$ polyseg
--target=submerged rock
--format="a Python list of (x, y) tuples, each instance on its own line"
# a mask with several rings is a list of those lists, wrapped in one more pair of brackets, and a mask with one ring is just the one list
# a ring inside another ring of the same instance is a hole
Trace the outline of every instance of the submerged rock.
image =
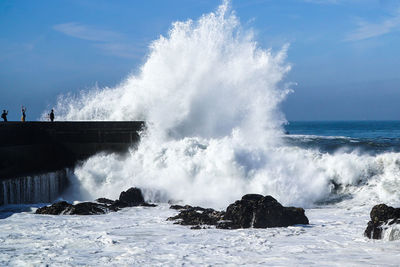
[(65, 201), (61, 201), (53, 204), (52, 205), (39, 208), (36, 210), (35, 214), (42, 214), (55, 215), (59, 215), (61, 214), (68, 209), (72, 208), (72, 204), (70, 204)]
[(382, 237), (383, 230), (387, 227), (394, 224), (400, 224), (400, 208), (395, 208), (388, 206), (384, 204), (374, 205), (370, 213), (371, 222), (370, 220), (364, 233), (365, 236), (371, 239), (381, 239)]
[(37, 209), (36, 214), (64, 215), (93, 215), (104, 214), (110, 212), (114, 212), (120, 210), (121, 208), (139, 206), (154, 207), (157, 205), (146, 203), (144, 200), (141, 190), (138, 188), (131, 188), (121, 193), (119, 199), (114, 201), (106, 198), (100, 198), (95, 201), (99, 203), (85, 202), (74, 205), (70, 204), (65, 201), (58, 202), (48, 206)]
[(72, 206), (71, 210), (65, 214), (74, 215), (94, 215), (105, 214), (111, 211), (115, 211), (117, 210), (111, 208), (111, 209), (106, 205), (90, 202), (84, 202)]
[(173, 205), (171, 208), (181, 210), (179, 214), (173, 217), (168, 218), (168, 220), (175, 220), (177, 224), (186, 225), (193, 225), (192, 229), (200, 229), (202, 225), (213, 225), (221, 229), (229, 229), (248, 228), (252, 227), (257, 228), (280, 227), (285, 227), (298, 224), (309, 224), (308, 218), (305, 216), (304, 209), (293, 207), (284, 207), (271, 196), (264, 196), (256, 194), (249, 194), (244, 196), (239, 200), (227, 207), (226, 212), (220, 211), (216, 211), (212, 209), (206, 209), (199, 207)]
[(90, 202), (85, 202), (74, 205), (68, 203), (64, 201), (60, 201), (49, 206), (43, 207), (36, 210), (36, 214), (60, 215), (93, 215), (104, 214), (110, 211), (115, 211), (110, 209), (106, 205)]
[(207, 209), (199, 207), (192, 207), (188, 205), (184, 206), (174, 205), (169, 208), (181, 210), (179, 214), (175, 216), (169, 218), (166, 220), (171, 220), (176, 221), (175, 224), (185, 225), (189, 225), (193, 226), (192, 229), (201, 229), (200, 225), (217, 225), (223, 218), (224, 212), (218, 211), (211, 209)]
[(171, 204), (170, 209), (174, 209), (179, 210), (193, 208), (189, 205), (182, 206), (180, 205), (172, 205)]
[(105, 198), (99, 198), (95, 200), (95, 201), (99, 203), (111, 205), (112, 204), (116, 201)]

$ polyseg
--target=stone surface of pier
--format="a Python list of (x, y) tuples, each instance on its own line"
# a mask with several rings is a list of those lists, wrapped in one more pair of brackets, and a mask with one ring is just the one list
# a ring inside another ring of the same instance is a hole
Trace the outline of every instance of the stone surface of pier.
[(0, 122), (0, 180), (13, 178), (50, 172), (72, 167), (78, 162), (100, 152), (116, 152), (123, 153), (139, 141), (139, 134), (144, 128), (144, 121), (119, 122), (97, 121), (89, 121), (85, 122)]

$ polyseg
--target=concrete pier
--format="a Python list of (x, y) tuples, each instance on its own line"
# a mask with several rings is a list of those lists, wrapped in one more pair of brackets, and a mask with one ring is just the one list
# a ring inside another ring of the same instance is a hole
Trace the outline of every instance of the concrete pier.
[(0, 122), (0, 180), (44, 173), (55, 171), (74, 166), (79, 160), (83, 160), (99, 152), (125, 152), (131, 146), (139, 141), (139, 134), (144, 128), (144, 121), (122, 122), (106, 122), (102, 121), (99, 122)]

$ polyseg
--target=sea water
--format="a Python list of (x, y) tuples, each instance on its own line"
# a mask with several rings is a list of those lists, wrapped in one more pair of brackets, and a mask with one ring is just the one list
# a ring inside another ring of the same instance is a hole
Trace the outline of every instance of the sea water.
[[(399, 122), (288, 122), (278, 107), (292, 91), (285, 77), (292, 66), (286, 61), (287, 45), (277, 52), (260, 47), (251, 30), (244, 28), (227, 1), (216, 10), (197, 19), (173, 23), (168, 34), (151, 43), (145, 62), (138, 71), (113, 88), (99, 88), (74, 96), (61, 96), (55, 109), (61, 120), (146, 120), (147, 130), (141, 133), (141, 142), (126, 155), (102, 154), (94, 156), (78, 166), (69, 177), (71, 186), (62, 198), (72, 201), (92, 200), (101, 197), (116, 199), (120, 192), (134, 186), (142, 188), (146, 201), (158, 203), (157, 208), (137, 207), (99, 216), (47, 216), (33, 214), (38, 205), (3, 206), (0, 224), (0, 265), (108, 266), (119, 265), (152, 266), (199, 265), (262, 265), (285, 266), (304, 265), (343, 266), (374, 265), (397, 266), (400, 259), (399, 232), (395, 226), (387, 230), (382, 241), (369, 240), (363, 236), (372, 206), (381, 203), (398, 206), (400, 201), (400, 154), (398, 150)], [(192, 230), (165, 220), (178, 212), (169, 208), (169, 203), (198, 205), (222, 210), (246, 193), (270, 194), (283, 204), (304, 207), (311, 225), (282, 228), (225, 230), (210, 229)]]

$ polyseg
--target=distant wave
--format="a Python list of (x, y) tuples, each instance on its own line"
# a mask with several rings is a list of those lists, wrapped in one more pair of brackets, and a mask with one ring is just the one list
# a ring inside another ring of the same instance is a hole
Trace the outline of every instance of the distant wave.
[(305, 148), (314, 148), (324, 152), (331, 153), (335, 152), (339, 150), (348, 150), (346, 151), (357, 150), (371, 154), (377, 154), (387, 152), (400, 152), (400, 138), (359, 138), (340, 136), (329, 136), (307, 135), (286, 135), (282, 138), (289, 144)]
[(340, 139), (353, 140), (353, 138), (344, 136), (330, 136), (312, 135), (301, 135), (291, 134), (288, 134), (283, 136), (283, 137), (288, 138), (301, 139), (305, 140), (322, 139)]

